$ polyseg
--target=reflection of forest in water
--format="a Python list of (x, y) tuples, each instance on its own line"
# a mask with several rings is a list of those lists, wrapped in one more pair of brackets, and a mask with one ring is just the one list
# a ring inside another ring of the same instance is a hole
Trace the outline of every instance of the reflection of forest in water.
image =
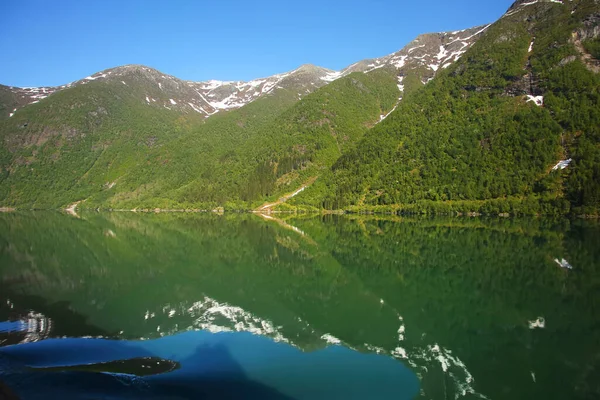
[[(422, 378), (422, 386), (434, 398), (446, 379), (456, 392), (473, 390), (492, 398), (568, 398), (597, 394), (596, 381), (600, 353), (599, 302), (600, 236), (595, 222), (539, 219), (414, 218), (341, 216), (280, 216), (275, 222), (250, 215), (96, 213), (82, 214), (80, 219), (53, 213), (0, 214), (0, 291), (3, 304), (8, 300), (23, 310), (33, 309), (52, 319), (52, 336), (105, 336), (131, 339), (160, 337), (189, 329), (249, 331), (313, 351), (335, 342), (361, 351), (388, 354), (410, 365)], [(0, 316), (7, 318), (11, 312), (3, 305)], [(573, 268), (564, 268), (563, 260)]]

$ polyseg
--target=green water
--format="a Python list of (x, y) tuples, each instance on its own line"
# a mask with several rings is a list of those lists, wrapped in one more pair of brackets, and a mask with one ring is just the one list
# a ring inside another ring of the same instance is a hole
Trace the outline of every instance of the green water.
[[(182, 332), (201, 330), (221, 338), (224, 332), (248, 332), (272, 343), (285, 344), (314, 361), (338, 357), (331, 347), (357, 354), (379, 354), (381, 371), (403, 367), (418, 379), (418, 398), (435, 399), (474, 398), (505, 399), (591, 399), (600, 397), (600, 227), (596, 222), (566, 220), (450, 218), (429, 219), (326, 216), (267, 219), (252, 215), (96, 213), (80, 214), (80, 218), (56, 213), (0, 213), (0, 321), (34, 320), (35, 329), (0, 329), (0, 340), (5, 348), (23, 348), (35, 341), (60, 337), (100, 337), (131, 342), (177, 336)], [(372, 398), (388, 398), (389, 391), (381, 383), (382, 392), (372, 391)], [(357, 358), (357, 366), (367, 374), (372, 365)], [(293, 384), (289, 379), (276, 388), (283, 393)]]

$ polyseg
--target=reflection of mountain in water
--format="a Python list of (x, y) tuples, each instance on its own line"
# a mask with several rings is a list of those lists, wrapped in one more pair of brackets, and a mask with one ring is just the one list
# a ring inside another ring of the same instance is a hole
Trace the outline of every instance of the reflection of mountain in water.
[[(158, 338), (191, 329), (252, 332), (311, 351), (335, 342), (360, 351), (390, 355), (410, 366), (421, 378), (425, 398), (443, 398), (478, 392), (492, 398), (573, 397), (572, 386), (559, 385), (556, 374), (584, 382), (590, 380), (573, 365), (595, 366), (593, 336), (598, 324), (595, 276), (600, 258), (597, 228), (583, 223), (566, 224), (543, 220), (427, 219), (416, 220), (332, 217), (290, 219), (286, 224), (302, 230), (302, 235), (281, 225), (252, 216), (174, 215), (83, 214), (81, 221), (54, 214), (0, 215), (0, 291), (11, 296), (35, 293), (49, 305), (61, 302), (86, 319), (82, 322), (125, 339)], [(567, 259), (574, 269), (559, 268), (553, 259)], [(545, 320), (544, 328), (529, 329), (530, 321)], [(69, 329), (63, 324), (55, 324), (55, 336)]]
[[(378, 398), (411, 399), (418, 393), (418, 382), (414, 374), (399, 362), (387, 357), (363, 354), (344, 348), (331, 348), (310, 353), (306, 353), (286, 344), (279, 344), (263, 337), (246, 333), (223, 333), (215, 334), (197, 331), (146, 341), (110, 341), (98, 339), (55, 339), (0, 349), (0, 357), (11, 363), (0, 376), (20, 395), (26, 398), (105, 398), (244, 399), (293, 399), (367, 398), (371, 393), (378, 393)], [(122, 369), (124, 363), (108, 362), (115, 357), (128, 357), (130, 369), (134, 361), (165, 363), (167, 354), (180, 367), (145, 376), (82, 372), (117, 366)]]

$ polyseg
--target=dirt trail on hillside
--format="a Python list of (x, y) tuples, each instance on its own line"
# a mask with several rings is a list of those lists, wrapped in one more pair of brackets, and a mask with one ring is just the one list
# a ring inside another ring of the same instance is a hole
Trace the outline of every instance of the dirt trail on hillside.
[(588, 70), (595, 73), (600, 73), (600, 61), (595, 59), (591, 54), (586, 51), (577, 33), (572, 34), (573, 43), (577, 50), (580, 55), (580, 58)]
[(65, 210), (67, 213), (77, 218), (80, 218), (76, 211), (77, 206), (82, 202), (80, 201), (78, 201), (72, 204), (67, 208)]
[(267, 203), (254, 210), (256, 212), (262, 213), (266, 212), (267, 213), (271, 212), (271, 209), (285, 202), (294, 197), (311, 185), (316, 181), (317, 177), (312, 177), (307, 181), (299, 188), (295, 191), (289, 194), (284, 195), (275, 202), (271, 203)]

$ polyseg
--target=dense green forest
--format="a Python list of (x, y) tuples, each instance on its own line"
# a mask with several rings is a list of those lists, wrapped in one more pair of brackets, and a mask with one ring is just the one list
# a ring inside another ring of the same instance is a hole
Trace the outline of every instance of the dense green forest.
[(188, 133), (149, 154), (146, 162), (123, 178), (121, 187), (115, 187), (117, 193), (105, 192), (89, 200), (90, 204), (97, 202), (119, 208), (147, 207), (176, 208), (225, 206), (230, 209), (246, 209), (260, 204), (265, 199), (295, 189), (310, 177), (317, 176), (323, 168), (331, 167), (344, 150), (352, 148), (381, 114), (392, 109), (398, 96), (393, 71), (380, 70), (370, 74), (355, 73), (332, 83), (276, 114), (271, 111), (280, 107), (280, 95), (258, 100), (238, 110), (208, 119), (203, 126)]
[(59, 207), (84, 198), (110, 184), (113, 177), (134, 169), (152, 148), (159, 147), (201, 123), (201, 119), (194, 115), (182, 115), (160, 107), (150, 107), (138, 100), (144, 96), (144, 89), (116, 83), (91, 82), (56, 93), (38, 103), (27, 106), (10, 118), (0, 122), (0, 134), (3, 144), (0, 148), (0, 195), (4, 206), (16, 205), (29, 208)]
[(137, 91), (119, 83), (109, 84), (94, 82), (62, 91), (37, 104), (26, 107), (11, 118), (0, 122), (0, 135), (5, 143), (0, 149), (1, 180), (0, 197), (5, 199), (4, 206), (43, 208), (64, 206), (75, 201), (86, 200), (84, 207), (141, 208), (205, 208), (225, 205), (229, 208), (248, 208), (275, 194), (295, 189), (297, 185), (332, 165), (344, 150), (351, 148), (378, 119), (380, 115), (393, 109), (398, 97), (394, 71), (382, 69), (369, 74), (353, 73), (300, 100), (292, 90), (280, 89), (240, 109), (215, 115), (204, 122), (198, 115), (185, 115), (159, 107), (149, 106), (139, 100), (147, 89), (142, 84)]
[[(423, 71), (400, 71), (390, 66), (341, 78), (300, 99), (295, 90), (280, 88), (239, 109), (204, 117), (149, 105), (141, 101), (149, 89), (143, 80), (130, 84), (93, 82), (67, 89), (18, 111), (13, 117), (0, 121), (0, 206), (28, 208), (57, 208), (81, 201), (80, 208), (135, 209), (206, 209), (251, 210), (309, 185), (302, 193), (277, 207), (281, 210), (334, 210), (415, 213), (557, 214), (598, 215), (600, 207), (600, 87), (597, 27), (600, 8), (594, 0), (580, 0), (561, 4), (554, 2), (516, 3), (509, 13), (490, 26), (477, 42), (455, 63), (439, 70), (435, 78), (423, 86)], [(403, 78), (404, 92), (399, 103), (398, 74)], [(565, 169), (554, 168), (561, 160), (568, 164)], [(379, 117), (394, 109), (381, 123)]]
[[(361, 209), (418, 212), (565, 213), (571, 208), (577, 214), (596, 214), (600, 205), (599, 123), (600, 119), (600, 76), (588, 69), (580, 59), (571, 38), (583, 20), (598, 12), (598, 5), (591, 1), (580, 1), (576, 6), (542, 3), (532, 5), (495, 23), (467, 54), (422, 89), (406, 99), (390, 117), (369, 132), (354, 150), (345, 153), (335, 164), (330, 175), (294, 202), (299, 205), (303, 204), (330, 209)], [(565, 170), (551, 170), (558, 160), (572, 158), (572, 164)], [(544, 107), (539, 107), (525, 95), (544, 95)], [(533, 40), (532, 53), (527, 50)]]

